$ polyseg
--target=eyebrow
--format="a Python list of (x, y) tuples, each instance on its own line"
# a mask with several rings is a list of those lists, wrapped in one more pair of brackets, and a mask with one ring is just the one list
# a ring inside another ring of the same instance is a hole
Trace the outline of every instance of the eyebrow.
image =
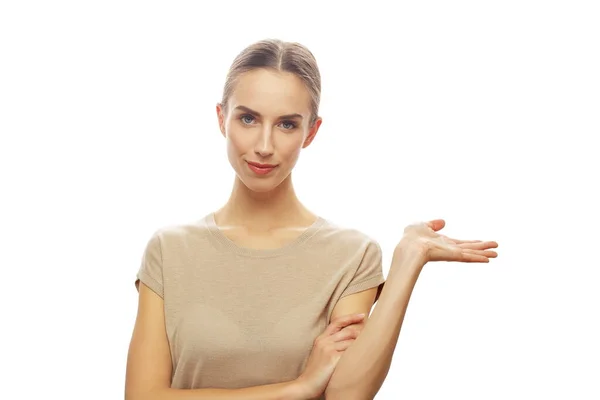
[[(251, 109), (245, 106), (241, 105), (236, 107), (234, 110), (239, 110), (250, 113), (258, 117), (262, 117), (262, 115), (258, 112)], [(280, 116), (279, 119), (289, 119), (298, 118), (302, 119), (304, 117), (300, 114), (296, 113), (292, 114), (289, 114)]]

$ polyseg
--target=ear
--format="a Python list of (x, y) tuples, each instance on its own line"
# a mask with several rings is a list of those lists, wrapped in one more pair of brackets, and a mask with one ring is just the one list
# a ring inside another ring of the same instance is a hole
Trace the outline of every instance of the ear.
[(221, 132), (224, 137), (226, 136), (225, 125), (225, 114), (224, 109), (221, 103), (217, 103), (216, 108), (216, 109), (218, 120), (219, 127)]
[(305, 140), (304, 141), (302, 148), (306, 148), (307, 147), (311, 144), (315, 137), (317, 133), (322, 122), (322, 118), (318, 117), (314, 124), (309, 130), (308, 134)]

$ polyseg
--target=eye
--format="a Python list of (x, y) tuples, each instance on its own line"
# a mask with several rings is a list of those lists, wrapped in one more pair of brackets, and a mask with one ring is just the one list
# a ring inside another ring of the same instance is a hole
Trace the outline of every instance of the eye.
[(251, 124), (254, 119), (253, 115), (245, 114), (240, 116), (240, 120), (245, 124)]
[(283, 121), (282, 123), (282, 127), (287, 130), (290, 130), (296, 128), (296, 123), (295, 123), (292, 121)]

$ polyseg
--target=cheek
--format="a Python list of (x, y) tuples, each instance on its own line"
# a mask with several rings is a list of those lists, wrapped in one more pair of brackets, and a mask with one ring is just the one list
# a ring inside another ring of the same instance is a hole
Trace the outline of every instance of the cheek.
[(226, 140), (227, 152), (227, 156), (232, 166), (237, 169), (238, 162), (239, 158), (248, 152), (248, 151), (244, 142), (241, 137), (234, 135), (236, 134), (229, 131), (228, 130)]
[(301, 136), (299, 140), (295, 138), (286, 143), (281, 149), (280, 153), (281, 157), (285, 159), (287, 162), (295, 163), (298, 158), (301, 151), (303, 141)]
[(233, 129), (229, 129), (227, 132), (227, 143), (228, 151), (232, 153), (240, 154), (248, 152), (248, 149), (252, 147), (251, 136), (242, 134), (244, 132), (239, 132), (239, 130)]

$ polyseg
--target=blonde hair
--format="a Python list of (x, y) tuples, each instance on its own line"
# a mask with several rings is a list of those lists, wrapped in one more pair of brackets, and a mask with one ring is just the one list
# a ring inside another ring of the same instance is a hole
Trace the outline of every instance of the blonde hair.
[(321, 90), (321, 78), (315, 57), (304, 45), (294, 42), (287, 42), (277, 39), (264, 39), (250, 45), (240, 52), (234, 60), (228, 72), (221, 102), (222, 107), (226, 108), (230, 96), (234, 89), (236, 81), (241, 74), (255, 69), (264, 68), (293, 73), (303, 81), (311, 96), (311, 115), (310, 124), (311, 128), (318, 118)]

